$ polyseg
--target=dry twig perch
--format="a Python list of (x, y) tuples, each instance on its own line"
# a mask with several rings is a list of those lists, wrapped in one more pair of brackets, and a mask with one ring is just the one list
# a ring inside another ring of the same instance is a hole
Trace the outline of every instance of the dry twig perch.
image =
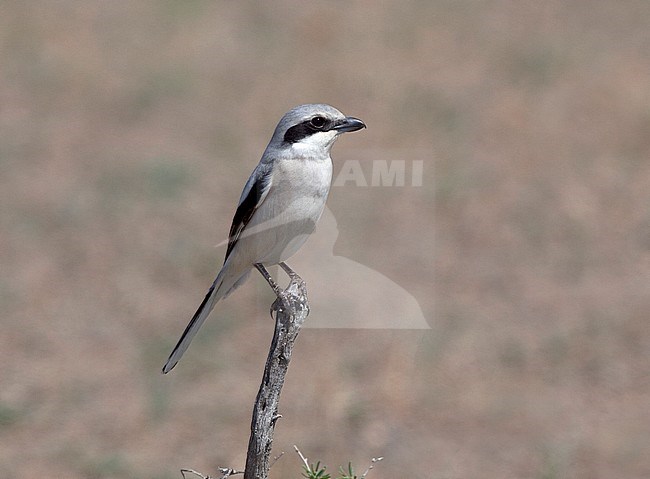
[(281, 416), (278, 412), (279, 398), (291, 357), (293, 346), (301, 327), (309, 312), (306, 287), (305, 282), (297, 276), (292, 276), (290, 284), (285, 290), (280, 292), (278, 298), (271, 307), (271, 311), (275, 313), (275, 329), (264, 371), (262, 382), (254, 405), (244, 479), (267, 479), (270, 466), (269, 461), (272, 445), (275, 423)]
[[(309, 313), (309, 309), (305, 282), (285, 265), (281, 265), (292, 279), (285, 290), (280, 290), (263, 267), (256, 265), (274, 289), (278, 297), (271, 307), (271, 315), (275, 314), (275, 328), (261, 383), (254, 406), (251, 424), (251, 431), (247, 453), (245, 471), (240, 471), (229, 468), (219, 468), (223, 478), (244, 473), (244, 479), (267, 479), (270, 466), (270, 460), (275, 423), (281, 416), (278, 412), (279, 399), (291, 357), (293, 346), (302, 325)], [(205, 479), (211, 478), (191, 469), (181, 469), (184, 479), (186, 473)]]

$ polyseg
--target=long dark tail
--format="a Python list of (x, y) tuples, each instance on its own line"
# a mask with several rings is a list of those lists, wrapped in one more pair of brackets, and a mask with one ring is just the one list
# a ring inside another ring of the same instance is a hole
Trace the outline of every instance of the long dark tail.
[(173, 369), (189, 346), (192, 340), (212, 310), (217, 301), (223, 297), (221, 290), (222, 283), (220, 274), (210, 288), (201, 304), (190, 321), (161, 371), (165, 374)]

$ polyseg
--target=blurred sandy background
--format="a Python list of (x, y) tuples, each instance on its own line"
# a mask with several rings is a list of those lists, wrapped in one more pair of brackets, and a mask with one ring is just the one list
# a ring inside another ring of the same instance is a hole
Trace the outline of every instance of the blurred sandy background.
[[(213, 278), (225, 249), (213, 247), (227, 235), (235, 204), (280, 115), (303, 102), (326, 102), (366, 121), (368, 129), (345, 137), (334, 146), (335, 175), (346, 160), (375, 155), (380, 159), (425, 160), (421, 187), (333, 187), (329, 202), (338, 230), (332, 254), (358, 263), (397, 284), (417, 301), (431, 330), (305, 329), (299, 338), (283, 394), (273, 453), (287, 452), (272, 469), (272, 477), (299, 477), (300, 464), (291, 446), (297, 443), (310, 459), (324, 461), (332, 472), (350, 459), (362, 472), (372, 456), (387, 457), (368, 478), (650, 478), (650, 2), (604, 1), (261, 2), (169, 1), (151, 2), (0, 1), (0, 477), (131, 478), (178, 478), (181, 466), (218, 476), (216, 466), (243, 467), (251, 411), (273, 327), (266, 313), (273, 296), (258, 274), (219, 307), (177, 368), (167, 377), (159, 369)], [(337, 291), (337, 284), (320, 284), (304, 274), (312, 291)], [(319, 262), (308, 241), (296, 261)]]

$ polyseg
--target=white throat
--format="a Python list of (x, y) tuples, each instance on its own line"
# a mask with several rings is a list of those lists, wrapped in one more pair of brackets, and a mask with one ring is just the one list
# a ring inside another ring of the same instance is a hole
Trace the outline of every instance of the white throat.
[(301, 156), (322, 157), (327, 157), (333, 144), (336, 140), (338, 136), (336, 131), (330, 131), (326, 132), (317, 132), (291, 145), (291, 148), (294, 153)]

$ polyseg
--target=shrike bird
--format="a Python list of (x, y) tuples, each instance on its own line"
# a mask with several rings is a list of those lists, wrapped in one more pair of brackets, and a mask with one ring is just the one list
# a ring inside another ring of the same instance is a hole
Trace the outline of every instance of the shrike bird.
[(361, 120), (343, 115), (340, 111), (326, 104), (307, 104), (293, 108), (282, 117), (259, 163), (244, 186), (232, 223), (224, 263), (216, 278), (165, 364), (162, 371), (166, 373), (173, 369), (218, 301), (228, 295), (245, 281), (253, 267), (257, 268), (278, 294), (279, 290), (264, 267), (279, 264), (290, 276), (295, 274), (284, 262), (296, 253), (312, 232), (323, 211), (330, 188), (332, 173), (331, 147), (340, 134), (360, 130), (366, 126)]

